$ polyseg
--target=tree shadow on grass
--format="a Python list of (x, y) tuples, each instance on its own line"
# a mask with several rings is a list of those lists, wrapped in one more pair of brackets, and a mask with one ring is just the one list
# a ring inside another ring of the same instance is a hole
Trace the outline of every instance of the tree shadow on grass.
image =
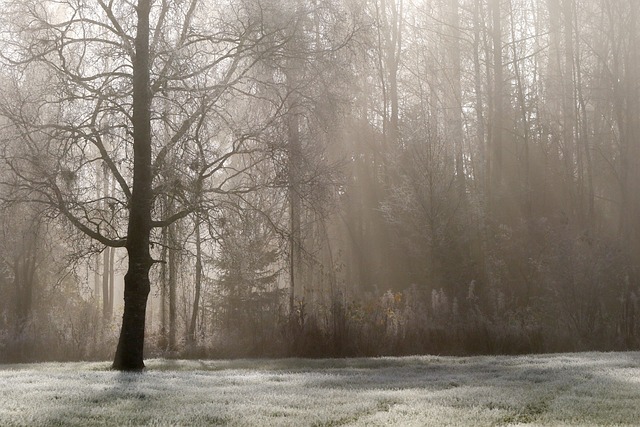
[[(231, 362), (204, 361), (188, 364), (191, 373), (154, 369), (141, 374), (109, 372), (89, 373), (77, 381), (80, 393), (60, 401), (57, 409), (48, 413), (41, 425), (112, 425), (133, 424), (194, 425), (247, 424), (247, 402), (256, 401), (261, 405), (256, 411), (267, 418), (270, 405), (283, 414), (289, 414), (303, 426), (310, 423), (310, 415), (323, 413), (320, 423), (361, 423), (380, 412), (388, 412), (397, 404), (424, 417), (429, 417), (427, 410), (450, 409), (463, 414), (481, 413), (495, 425), (526, 423), (553, 425), (559, 424), (580, 425), (635, 424), (640, 417), (640, 353), (607, 355), (596, 353), (564, 355), (461, 358), (405, 358), (325, 360), (274, 360)], [(196, 415), (188, 412), (194, 409), (201, 409)], [(231, 393), (221, 397), (221, 389)], [(205, 403), (210, 404), (207, 408), (200, 408)]]
[[(79, 426), (102, 425), (121, 425), (130, 422), (143, 424), (149, 420), (145, 418), (145, 409), (153, 400), (153, 396), (140, 387), (143, 373), (108, 372), (110, 373), (95, 373), (94, 382), (85, 382), (90, 374), (82, 377), (78, 386), (80, 393), (74, 394), (69, 398), (62, 396), (57, 409), (50, 411), (46, 416), (43, 424), (47, 426)], [(141, 417), (138, 419), (131, 419), (131, 415)]]

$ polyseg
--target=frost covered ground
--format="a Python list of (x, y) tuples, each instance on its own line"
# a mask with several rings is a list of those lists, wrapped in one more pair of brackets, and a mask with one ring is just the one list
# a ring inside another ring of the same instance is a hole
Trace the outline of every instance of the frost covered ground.
[(424, 357), (324, 360), (283, 359), (279, 360), (195, 361), (150, 360), (143, 374), (126, 374), (110, 371), (108, 363), (75, 363), (16, 365), (0, 365), (0, 426), (112, 425), (193, 426), (229, 425), (236, 426), (436, 426), (441, 425), (472, 426), (533, 425), (640, 425), (640, 353), (586, 353), (515, 357)]

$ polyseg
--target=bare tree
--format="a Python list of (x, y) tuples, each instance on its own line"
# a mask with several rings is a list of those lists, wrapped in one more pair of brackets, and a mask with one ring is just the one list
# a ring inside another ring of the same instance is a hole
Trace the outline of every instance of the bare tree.
[[(236, 180), (232, 189), (230, 177), (239, 176), (256, 162), (246, 162), (244, 169), (226, 168), (231, 157), (259, 152), (255, 143), (259, 125), (243, 133), (236, 128), (231, 117), (218, 107), (233, 100), (229, 94), (255, 62), (248, 54), (264, 36), (257, 25), (224, 20), (224, 4), (215, 12), (202, 2), (194, 0), (186, 3), (140, 1), (134, 6), (96, 0), (94, 5), (16, 2), (4, 12), (16, 37), (6, 39), (4, 62), (20, 70), (37, 69), (60, 89), (55, 108), (50, 107), (49, 98), (5, 99), (3, 113), (26, 144), (24, 155), (5, 157), (5, 163), (20, 180), (15, 195), (21, 197), (17, 190), (40, 195), (42, 202), (55, 209), (82, 232), (106, 246), (127, 248), (129, 265), (125, 280), (125, 304), (121, 334), (113, 365), (116, 370), (142, 370), (146, 304), (150, 288), (149, 272), (154, 262), (151, 251), (153, 230), (165, 227), (193, 212), (197, 205), (219, 194), (248, 191), (244, 183)], [(206, 161), (195, 168), (195, 174), (177, 173), (173, 182), (163, 181), (161, 173), (171, 153), (179, 153), (178, 168), (188, 168), (195, 156), (188, 144), (200, 118), (216, 114), (220, 123), (206, 141)], [(116, 195), (105, 196), (105, 200), (92, 199), (82, 188), (91, 185), (87, 171), (96, 163), (104, 165), (118, 185)], [(167, 217), (154, 219), (158, 196), (169, 192), (177, 201), (176, 210)], [(152, 128), (167, 123), (172, 135), (161, 141), (153, 136)], [(196, 197), (191, 182), (206, 182), (205, 190)], [(155, 104), (170, 103), (173, 112), (161, 115)], [(106, 201), (112, 209), (99, 209)], [(107, 137), (113, 139), (110, 147), (104, 142)], [(31, 172), (27, 174), (24, 164), (29, 164)], [(29, 108), (31, 117), (24, 116)]]

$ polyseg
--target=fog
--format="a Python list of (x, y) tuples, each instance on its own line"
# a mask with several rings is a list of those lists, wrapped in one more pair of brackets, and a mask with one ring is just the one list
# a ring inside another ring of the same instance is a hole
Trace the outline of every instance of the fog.
[(3, 0), (0, 22), (0, 362), (59, 360), (113, 360), (115, 369), (140, 370), (146, 357), (342, 357), (423, 354), (506, 354), (637, 349), (640, 343), (640, 160), (640, 4), (635, 0), (140, 0), (136, 2)]

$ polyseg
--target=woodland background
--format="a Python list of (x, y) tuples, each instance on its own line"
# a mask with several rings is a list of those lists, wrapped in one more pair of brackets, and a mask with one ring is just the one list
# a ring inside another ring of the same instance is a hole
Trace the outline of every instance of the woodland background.
[[(177, 219), (153, 234), (152, 298), (147, 311), (147, 355), (185, 357), (330, 356), (509, 353), (638, 349), (640, 336), (640, 50), (640, 2), (631, 0), (165, 0), (153, 2), (154, 23), (164, 22), (152, 48), (154, 167), (154, 212)], [(128, 6), (101, 1), (3, 1), (0, 64), (0, 234), (0, 361), (106, 359), (114, 352), (121, 312), (123, 251), (88, 238), (80, 224), (116, 240), (122, 236), (126, 198), (119, 180), (130, 180), (131, 139), (121, 117), (128, 115), (131, 94), (127, 65), (111, 35), (127, 31)]]

